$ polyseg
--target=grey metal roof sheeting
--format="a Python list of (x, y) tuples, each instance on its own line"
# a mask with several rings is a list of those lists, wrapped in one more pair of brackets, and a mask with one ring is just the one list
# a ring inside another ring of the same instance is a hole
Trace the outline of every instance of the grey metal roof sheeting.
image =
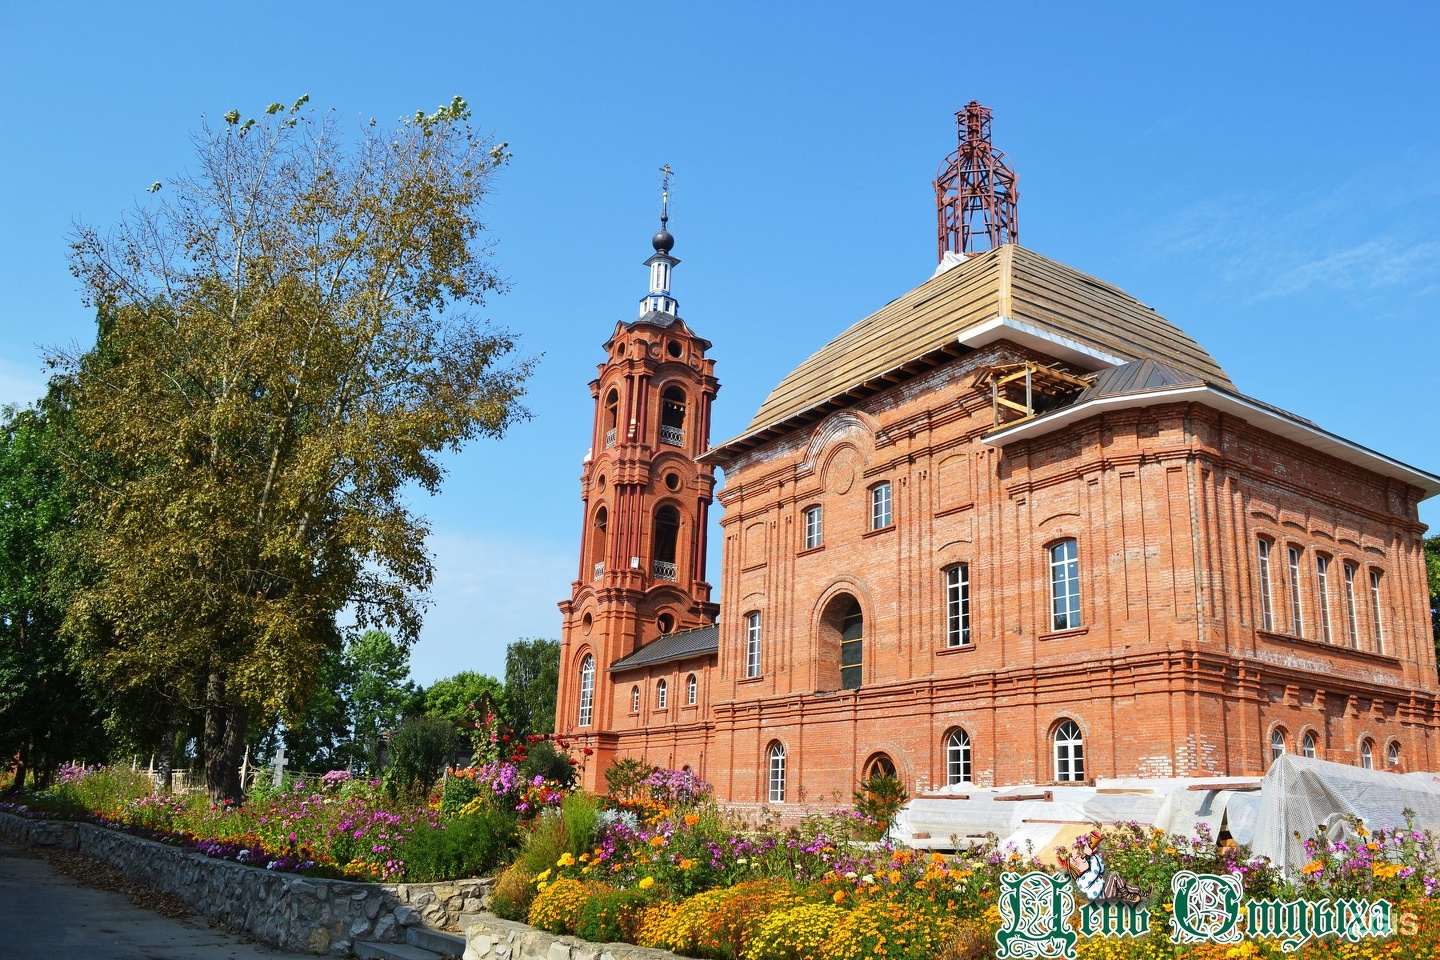
[(707, 626), (665, 635), (647, 644), (610, 665), (609, 671), (613, 673), (656, 664), (671, 662), (718, 652), (718, 623)]

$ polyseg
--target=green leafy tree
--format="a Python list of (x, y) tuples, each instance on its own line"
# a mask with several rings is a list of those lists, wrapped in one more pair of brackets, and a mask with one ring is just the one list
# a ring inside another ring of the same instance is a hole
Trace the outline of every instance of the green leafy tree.
[(325, 651), (317, 676), (317, 684), (299, 721), (285, 726), (283, 737), (288, 761), (293, 769), (304, 771), (326, 771), (345, 767), (358, 758), (353, 746), (353, 726), (350, 691), (353, 684), (348, 663), (342, 651), (333, 649)]
[(424, 794), (435, 784), (449, 759), (459, 749), (460, 740), (453, 728), (442, 719), (431, 717), (412, 717), (405, 720), (393, 734), (390, 743), (390, 764), (385, 776), (386, 787), (391, 794)]
[(383, 735), (398, 728), (405, 717), (406, 704), (413, 697), (413, 685), (408, 681), (409, 655), (383, 630), (371, 629), (347, 644), (342, 660), (348, 686), (347, 693), (356, 758), (373, 768), (378, 754), (378, 746)]
[(504, 685), (493, 677), (473, 671), (461, 671), (453, 676), (436, 681), (425, 692), (425, 714), (443, 720), (452, 725), (469, 742), (473, 743), (475, 712), (483, 712), (487, 702), (502, 720), (508, 721)]
[[(110, 691), (175, 690), (204, 711), (204, 771), (211, 796), (239, 798), (238, 769), (251, 716), (301, 717), (329, 653), (340, 645), (334, 616), (350, 606), (363, 626), (389, 626), (405, 646), (417, 636), (433, 565), (424, 544), (428, 525), (406, 505), (408, 487), (437, 492), (443, 475), (436, 455), (477, 436), (500, 436), (516, 418), (530, 361), (511, 362), (515, 342), (465, 312), (500, 286), (480, 237), (479, 207), (506, 149), (474, 133), (462, 99), (388, 129), (372, 124), (348, 147), (330, 117), (307, 111), (302, 100), (243, 121), (236, 110), (199, 132), (195, 173), (173, 180), (107, 235), (81, 228), (73, 243), (72, 268), (103, 318), (95, 350), (56, 359), (71, 379), (74, 429), (89, 458), (73, 457), (69, 480), (81, 488), (73, 539), (89, 576), (68, 608), (65, 626), (90, 677)], [(84, 465), (106, 463), (103, 476)]]
[(75, 758), (104, 760), (105, 745), (99, 708), (67, 661), (65, 645), (59, 635), (66, 599), (56, 568), (56, 538), (64, 536), (74, 504), (74, 488), (67, 483), (56, 465), (56, 408), (53, 396), (36, 408), (18, 411), (13, 408), (0, 409), (0, 756), (15, 763), (15, 789), (23, 785), (28, 768), (42, 785), (62, 761)]
[(1424, 539), (1424, 551), (1428, 582), (1432, 623), (1432, 632), (1437, 652), (1437, 668), (1440, 668), (1440, 534)]
[(558, 640), (533, 638), (517, 640), (507, 646), (504, 691), (509, 720), (516, 736), (523, 737), (533, 734), (554, 733), (556, 701), (558, 695), (560, 644)]

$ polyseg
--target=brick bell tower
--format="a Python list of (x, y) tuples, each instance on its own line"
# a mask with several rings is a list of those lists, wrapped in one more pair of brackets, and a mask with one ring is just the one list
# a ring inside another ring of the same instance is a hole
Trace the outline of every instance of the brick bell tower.
[(671, 271), (680, 261), (671, 255), (675, 239), (668, 231), (668, 164), (663, 173), (661, 230), (652, 237), (649, 292), (640, 300), (638, 319), (617, 323), (590, 389), (596, 402), (591, 447), (584, 459), (581, 480), (582, 518), (579, 573), (570, 598), (558, 604), (564, 617), (556, 730), (575, 746), (589, 748), (582, 779), (587, 789), (603, 783), (603, 770), (625, 750), (615, 719), (627, 711), (609, 675), (609, 665), (666, 635), (715, 623), (717, 612), (705, 574), (707, 521), (715, 483), (713, 467), (695, 462), (708, 449), (711, 406), (719, 388), (707, 351), (713, 344), (695, 334), (678, 315), (678, 304), (670, 292)]

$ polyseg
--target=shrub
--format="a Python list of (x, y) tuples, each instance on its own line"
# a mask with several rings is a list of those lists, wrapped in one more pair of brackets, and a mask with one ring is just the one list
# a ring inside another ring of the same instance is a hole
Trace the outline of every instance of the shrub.
[(627, 757), (617, 759), (605, 770), (604, 775), (609, 793), (618, 799), (630, 799), (636, 796), (647, 779), (657, 768), (642, 759)]
[(447, 816), (454, 815), (464, 808), (473, 800), (482, 795), (481, 788), (473, 777), (459, 776), (450, 776), (445, 780), (441, 795), (441, 813)]
[(401, 845), (397, 855), (405, 862), (405, 874), (407, 882), (426, 882), (491, 875), (516, 848), (516, 819), (513, 813), (480, 805), (477, 810), (464, 816), (453, 817), (435, 826), (423, 821), (418, 823)]
[(663, 901), (649, 905), (642, 913), (634, 942), (640, 946), (664, 949), (663, 944), (668, 938), (676, 917), (681, 908), (681, 904), (673, 901)]
[(834, 927), (847, 914), (843, 908), (829, 904), (819, 903), (796, 906), (770, 913), (757, 924), (747, 946), (744, 956), (746, 960), (805, 960), (818, 955)]
[(390, 766), (386, 773), (387, 786), (392, 794), (426, 794), (439, 777), (448, 757), (458, 749), (458, 736), (450, 725), (444, 721), (433, 717), (408, 718), (392, 735), (390, 743)]
[(584, 791), (573, 791), (565, 796), (561, 808), (561, 817), (566, 830), (568, 850), (574, 857), (589, 852), (594, 843), (599, 822), (600, 806), (598, 798)]
[(505, 869), (497, 880), (492, 890), (489, 902), (490, 910), (503, 919), (522, 922), (526, 919), (535, 894), (534, 876), (523, 863), (518, 862)]
[(936, 912), (917, 908), (915, 904), (902, 903), (886, 899), (867, 902), (855, 908), (836, 924), (820, 955), (825, 960), (866, 960), (877, 957), (892, 960), (933, 960), (951, 940), (956, 926), (952, 920)]
[(640, 934), (640, 945), (663, 949), (692, 956), (701, 956), (697, 951), (697, 939), (711, 910), (719, 904), (725, 894), (725, 890), (711, 890), (692, 897), (679, 904), (674, 911), (645, 915)]
[(576, 935), (586, 940), (598, 943), (619, 942), (636, 943), (641, 925), (646, 916), (651, 900), (644, 892), (637, 890), (609, 890), (591, 896), (581, 909), (576, 928)]
[(520, 773), (525, 780), (533, 780), (537, 776), (558, 783), (565, 789), (573, 785), (575, 777), (574, 768), (568, 756), (546, 740), (538, 740), (528, 747), (525, 758), (519, 765)]
[(536, 820), (531, 830), (524, 836), (520, 859), (533, 877), (555, 867), (560, 857), (569, 851), (569, 834), (560, 812), (548, 810)]
[(147, 772), (121, 767), (100, 767), (88, 770), (76, 767), (63, 767), (53, 794), (59, 806), (79, 812), (92, 811), (115, 817), (126, 803), (149, 796), (155, 792), (155, 782)]
[(591, 898), (609, 889), (597, 884), (580, 881), (572, 878), (562, 877), (550, 882), (540, 881), (536, 894), (531, 904), (527, 922), (532, 926), (557, 934), (574, 934), (583, 908)]

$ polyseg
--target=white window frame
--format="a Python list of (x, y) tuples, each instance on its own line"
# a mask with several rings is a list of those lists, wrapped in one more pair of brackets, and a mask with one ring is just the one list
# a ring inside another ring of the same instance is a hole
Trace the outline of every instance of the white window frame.
[(1074, 538), (1068, 538), (1052, 545), (1048, 549), (1050, 576), (1050, 624), (1053, 631), (1076, 629), (1083, 625), (1080, 610), (1080, 584), (1078, 570), (1078, 541)]
[(661, 679), (657, 682), (656, 691), (656, 710), (662, 710), (667, 709), (668, 703), (668, 683), (666, 679)]
[(1398, 766), (1400, 762), (1400, 758), (1401, 754), (1400, 745), (1397, 741), (1391, 741), (1387, 746), (1387, 764), (1392, 767)]
[(687, 705), (693, 706), (696, 705), (698, 698), (698, 681), (695, 674), (690, 674), (687, 678)]
[(1303, 612), (1300, 569), (1302, 552), (1300, 547), (1292, 546), (1288, 547), (1290, 600), (1292, 625), (1292, 635), (1299, 637), (1304, 637)]
[(1359, 565), (1349, 561), (1345, 561), (1342, 566), (1344, 583), (1344, 593), (1346, 608), (1348, 636), (1351, 648), (1358, 648), (1359, 642), (1357, 606), (1355, 591), (1355, 576)]
[(1056, 728), (1052, 737), (1055, 779), (1058, 782), (1083, 782), (1085, 778), (1083, 733), (1076, 722), (1067, 719)]
[(769, 803), (785, 803), (786, 787), (786, 751), (784, 745), (777, 741), (771, 744), (767, 752), (768, 794)]
[(1302, 738), (1301, 745), (1301, 753), (1303, 757), (1313, 759), (1317, 757), (1317, 741), (1314, 732), (1306, 732)]
[(1287, 750), (1286, 738), (1283, 729), (1277, 728), (1272, 731), (1270, 738), (1270, 758), (1272, 763), (1286, 754)]
[(1362, 740), (1360, 752), (1360, 765), (1362, 769), (1374, 770), (1373, 747), (1370, 740), (1367, 738)]
[(746, 679), (758, 678), (760, 674), (761, 642), (761, 616), (759, 611), (753, 611), (746, 615), (746, 654), (745, 675)]
[(968, 733), (962, 728), (956, 728), (947, 735), (945, 747), (946, 763), (946, 785), (953, 785), (966, 782), (972, 782), (972, 745)]
[(1328, 556), (1321, 554), (1316, 554), (1317, 587), (1317, 600), (1319, 609), (1321, 633), (1321, 639), (1327, 643), (1332, 643), (1333, 639), (1331, 622), (1328, 571), (1330, 560)]
[(805, 535), (805, 549), (814, 549), (823, 545), (823, 513), (821, 505), (813, 505), (804, 509)]
[(884, 529), (893, 525), (893, 510), (891, 485), (889, 481), (883, 481), (870, 488), (871, 512), (871, 523), (870, 527), (872, 531)]
[(1385, 639), (1383, 615), (1382, 572), (1374, 567), (1369, 570), (1371, 589), (1372, 627), (1376, 650), (1380, 653), (1385, 653)]
[(580, 694), (578, 716), (578, 726), (587, 727), (591, 725), (593, 718), (593, 705), (595, 678), (595, 661), (593, 655), (587, 653), (582, 660), (580, 672)]
[(639, 685), (633, 685), (631, 693), (631, 713), (638, 713), (640, 710), (641, 697)]
[(946, 646), (954, 648), (969, 645), (971, 641), (970, 624), (970, 588), (967, 563), (960, 563), (945, 569), (946, 625)]
[(1268, 632), (1274, 632), (1274, 623), (1270, 574), (1270, 556), (1271, 542), (1267, 537), (1257, 537), (1257, 555), (1259, 590), (1261, 610), (1261, 629)]

